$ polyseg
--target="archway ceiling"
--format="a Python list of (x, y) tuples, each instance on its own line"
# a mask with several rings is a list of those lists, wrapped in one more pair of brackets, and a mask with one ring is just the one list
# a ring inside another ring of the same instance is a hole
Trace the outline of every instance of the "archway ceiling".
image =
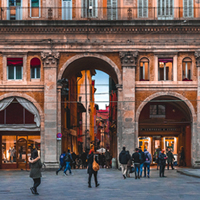
[[(158, 97), (152, 100), (153, 101), (162, 100), (160, 101), (166, 102), (168, 100), (170, 101), (166, 103), (168, 103), (172, 105), (174, 107), (178, 109), (184, 114), (184, 118), (188, 121), (191, 121), (191, 113), (188, 107), (184, 101), (182, 101), (179, 99), (175, 97), (171, 96), (162, 96)], [(173, 101), (174, 100), (176, 101)]]
[(85, 70), (100, 70), (108, 74), (113, 79), (116, 84), (118, 83), (117, 76), (113, 68), (106, 62), (105, 61), (98, 58), (90, 57), (84, 57), (86, 58), (81, 58), (76, 60), (69, 65), (66, 69), (63, 75), (63, 78), (69, 78), (74, 75), (75, 75), (79, 72)]

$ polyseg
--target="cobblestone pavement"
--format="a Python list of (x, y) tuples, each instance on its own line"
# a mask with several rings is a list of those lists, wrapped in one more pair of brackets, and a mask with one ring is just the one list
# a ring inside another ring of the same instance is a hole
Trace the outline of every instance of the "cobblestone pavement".
[(34, 182), (29, 177), (29, 172), (25, 171), (10, 171), (0, 170), (0, 200), (28, 200), (37, 199), (41, 200), (46, 199), (50, 200), (52, 199), (59, 200), (70, 199), (103, 200), (111, 199), (116, 200), (120, 199), (149, 200), (164, 200), (181, 199), (196, 200), (200, 199), (200, 179), (179, 174), (176, 170), (166, 170), (166, 178), (160, 178), (156, 169), (151, 169), (151, 179), (143, 178), (135, 180), (133, 176), (125, 180), (123, 179), (120, 171), (109, 169), (99, 169), (98, 178), (100, 185), (97, 189), (94, 186), (94, 181), (92, 178), (92, 188), (88, 188), (86, 170), (73, 170), (74, 176), (63, 176), (63, 172), (60, 172), (57, 177), (54, 171), (47, 171), (43, 172), (42, 182), (38, 189), (39, 196), (32, 195), (30, 188)]

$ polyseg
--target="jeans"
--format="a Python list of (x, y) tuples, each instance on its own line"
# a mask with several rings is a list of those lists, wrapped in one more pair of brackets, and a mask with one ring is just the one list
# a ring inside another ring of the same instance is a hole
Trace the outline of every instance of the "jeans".
[(164, 177), (165, 164), (163, 165), (162, 163), (160, 166), (160, 177)]
[(67, 171), (68, 169), (70, 174), (71, 174), (71, 169), (70, 162), (66, 162), (66, 167), (64, 171), (65, 174)]
[(57, 173), (62, 170), (63, 166), (64, 167), (66, 166), (64, 164), (60, 164), (60, 166), (58, 170), (57, 169)]
[(141, 178), (142, 174), (144, 163), (141, 163), (140, 166), (140, 176)]
[(41, 178), (35, 178), (37, 179), (33, 179), (34, 183), (33, 187), (35, 190), (35, 192), (37, 192), (37, 188), (40, 184), (41, 182)]
[(149, 176), (150, 172), (150, 163), (144, 163), (144, 177), (146, 177), (146, 167), (147, 169), (147, 176)]
[(122, 172), (123, 175), (126, 176), (127, 170), (127, 164), (121, 164)]
[(140, 171), (140, 164), (138, 163), (136, 163), (134, 164), (135, 168), (135, 177), (139, 177)]

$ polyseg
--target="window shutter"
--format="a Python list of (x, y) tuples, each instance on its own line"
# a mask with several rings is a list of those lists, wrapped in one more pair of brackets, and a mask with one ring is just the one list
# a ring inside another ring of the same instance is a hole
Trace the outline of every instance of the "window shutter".
[(82, 0), (82, 16), (80, 17), (85, 18), (87, 17), (87, 0)]
[(161, 11), (160, 13), (161, 9), (161, 0), (158, 0), (158, 16), (162, 15), (161, 14)]
[(139, 18), (142, 17), (143, 17), (142, 10), (142, 1), (144, 0), (139, 0), (138, 10), (138, 14)]
[(143, 0), (143, 17), (146, 18), (148, 17), (148, 0)]
[(183, 0), (184, 13), (184, 17), (188, 17), (187, 12), (188, 7), (187, 6), (187, 0)]
[(117, 0), (112, 0), (112, 4), (113, 16), (113, 20), (116, 20), (117, 18), (117, 9), (118, 7), (117, 2), (118, 4)]
[(111, 20), (111, 4), (112, 0), (107, 0), (107, 16), (108, 20)]

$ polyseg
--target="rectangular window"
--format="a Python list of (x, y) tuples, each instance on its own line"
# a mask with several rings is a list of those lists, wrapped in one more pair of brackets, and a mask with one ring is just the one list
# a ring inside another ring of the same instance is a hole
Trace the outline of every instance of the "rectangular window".
[(161, 81), (173, 80), (173, 76), (172, 78), (173, 72), (172, 74), (173, 70), (173, 58), (159, 58), (158, 61), (158, 80)]
[(62, 0), (62, 19), (65, 20), (72, 20), (72, 0)]
[(9, 0), (9, 6), (21, 6), (21, 0)]
[(173, 12), (174, 12), (173, 10), (174, 4), (173, 0), (158, 0), (158, 6), (157, 10), (158, 9), (157, 11), (158, 15), (158, 19), (164, 20), (167, 19), (167, 20), (169, 19), (173, 19)]
[(148, 0), (138, 0), (138, 17), (141, 18), (147, 18), (148, 16)]
[(183, 9), (184, 16), (185, 18), (189, 18), (193, 17), (193, 8), (194, 10), (193, 5), (193, 0), (183, 0), (183, 7), (184, 11)]
[(40, 17), (40, 0), (30, 0), (30, 6), (31, 4), (30, 9), (30, 17), (36, 17), (36, 18)]
[(97, 18), (98, 16), (98, 0), (82, 0), (82, 17), (85, 18)]
[(7, 79), (10, 80), (21, 80), (23, 76), (23, 58), (7, 58)]
[(150, 118), (165, 118), (165, 105), (150, 105)]
[(31, 79), (40, 79), (40, 67), (31, 67)]
[(118, 18), (118, 0), (107, 0), (107, 16), (108, 20), (117, 20)]

